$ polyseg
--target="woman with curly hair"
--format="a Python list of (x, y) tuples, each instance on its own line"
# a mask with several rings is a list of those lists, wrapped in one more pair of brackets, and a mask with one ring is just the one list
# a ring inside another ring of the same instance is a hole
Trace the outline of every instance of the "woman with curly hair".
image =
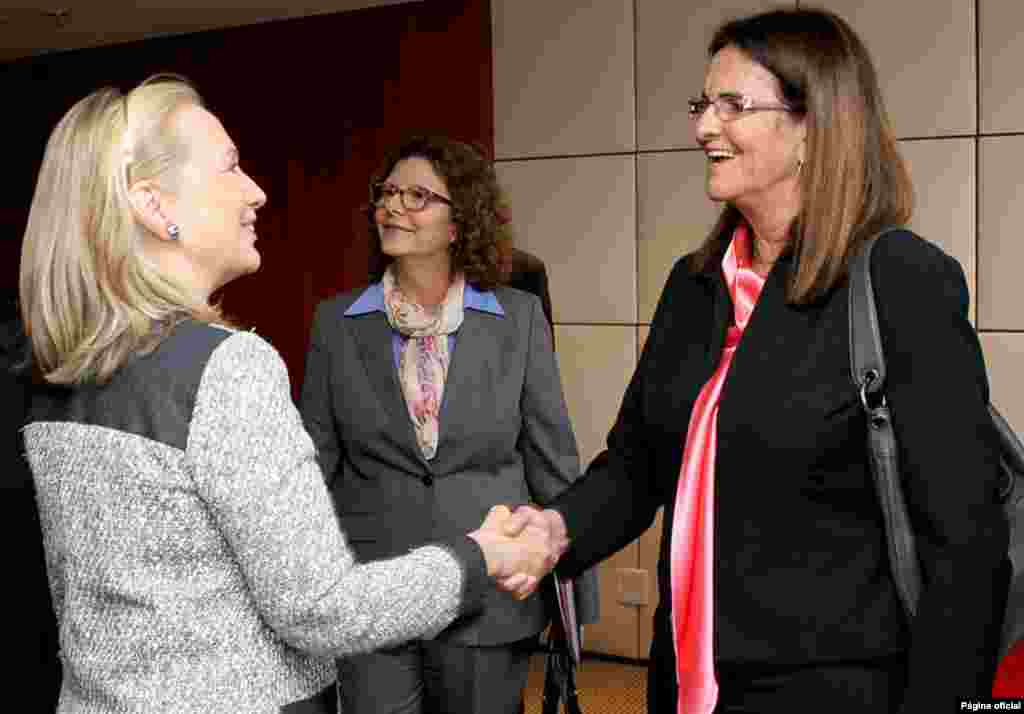
[[(496, 504), (548, 503), (576, 478), (580, 466), (547, 323), (536, 296), (500, 285), (503, 252), (509, 241), (501, 194), (491, 162), (470, 145), (441, 138), (415, 138), (393, 151), (371, 183), (370, 234), (377, 257), (370, 285), (327, 300), (316, 311), (300, 407), (351, 546), (361, 560), (388, 558), (448, 533), (464, 533)], [(530, 651), (549, 617), (539, 596), (523, 597), (531, 583), (505, 583), (512, 591), (491, 590), (481, 613), (455, 622), (438, 637), (338, 661), (342, 708), (346, 714), (436, 712), (462, 714), (516, 712), (528, 671)], [(596, 581), (581, 582), (581, 622), (594, 619)]]

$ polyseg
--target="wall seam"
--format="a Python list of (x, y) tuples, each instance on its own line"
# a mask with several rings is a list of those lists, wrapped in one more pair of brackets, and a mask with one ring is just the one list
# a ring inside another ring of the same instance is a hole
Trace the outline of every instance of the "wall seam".
[(591, 321), (560, 321), (556, 323), (558, 326), (581, 327), (612, 327), (633, 328), (639, 325), (639, 323), (629, 322)]
[[(981, 132), (977, 132), (977, 136), (989, 138), (1012, 137), (1024, 136), (1024, 132), (1018, 131), (1007, 131), (985, 132)], [(980, 90), (979, 95), (980, 97)]]
[(973, 270), (974, 274), (975, 298), (973, 302), (974, 323), (979, 334), (983, 331), (980, 320), (981, 270), (980, 239), (981, 217), (981, 152), (980, 148), (981, 124), (981, 87), (982, 83), (980, 54), (981, 46), (981, 29), (980, 0), (974, 0), (975, 44), (975, 97), (976, 105), (975, 110), (976, 118), (974, 144), (975, 177), (974, 188), (975, 209), (974, 224), (974, 263)]
[[(641, 270), (640, 231), (640, 201), (639, 168), (640, 129), (639, 122), (639, 72), (638, 61), (639, 47), (638, 6), (639, 0), (632, 0), (633, 60), (634, 149), (632, 161), (634, 184), (634, 269), (633, 273), (634, 301), (634, 321), (630, 328), (633, 341), (633, 372), (639, 363), (638, 348), (639, 329), (636, 325), (640, 318), (640, 274)], [(633, 648), (636, 656), (644, 656), (643, 630), (640, 612), (636, 610)], [(643, 538), (641, 536), (634, 541), (636, 545), (632, 564), (633, 568), (640, 569)], [(656, 574), (650, 573), (647, 579), (648, 583), (656, 583)]]
[(617, 151), (599, 152), (594, 152), (570, 154), (534, 155), (530, 156), (507, 156), (495, 160), (495, 163), (502, 163), (514, 161), (539, 161), (555, 159), (570, 159), (587, 158), (610, 157), (625, 157), (632, 156), (637, 152), (634, 150), (615, 150)]
[[(638, 332), (635, 326), (640, 320), (640, 275), (641, 269), (640, 230), (639, 150), (640, 146), (639, 128), (639, 80), (638, 57), (639, 34), (638, 21), (639, 14), (638, 7), (638, 0), (632, 0), (633, 58), (633, 83), (634, 139), (633, 164), (634, 184), (634, 271), (633, 277), (634, 285), (634, 337), (636, 341)], [(638, 342), (634, 341), (634, 360), (638, 361)]]
[(977, 131), (961, 134), (924, 135), (916, 136), (897, 137), (899, 141), (909, 142), (940, 141), (952, 139), (973, 139), (978, 136)]

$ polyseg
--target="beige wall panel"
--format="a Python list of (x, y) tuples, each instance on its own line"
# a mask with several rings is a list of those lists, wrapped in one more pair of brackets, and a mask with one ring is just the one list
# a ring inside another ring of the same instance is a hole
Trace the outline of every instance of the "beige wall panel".
[(632, 323), (636, 321), (635, 158), (631, 155), (501, 162), (496, 163), (497, 175), (509, 195), (516, 245), (542, 258), (548, 269), (554, 321), (558, 323)]
[(979, 51), (981, 132), (1024, 132), (1024, 85), (1021, 81), (1021, 69), (1024, 65), (1024, 45), (1021, 41), (1021, 31), (1024, 26), (1024, 3), (1001, 0), (979, 0), (979, 28), (980, 42)]
[(767, 0), (636, 0), (637, 16), (637, 138), (640, 149), (661, 149), (694, 146), (693, 129), (687, 114), (687, 99), (701, 93), (707, 59), (707, 48), (716, 27), (726, 20), (778, 6), (783, 3)]
[(648, 658), (653, 637), (653, 617), (659, 602), (659, 596), (657, 580), (657, 566), (661, 543), (663, 515), (665, 509), (660, 509), (652, 526), (638, 540), (638, 568), (645, 571), (648, 585), (648, 601), (646, 605), (638, 609), (638, 648), (641, 657)]
[(631, 0), (597, 0), (574, 2), (546, 2), (539, 0), (491, 0), (494, 53), (495, 145), (497, 158), (506, 158), (628, 151), (635, 149), (633, 66), (633, 10)]
[(1020, 275), (1020, 265), (1024, 264), (1024, 243), (1021, 239), (1021, 228), (1024, 224), (1024, 182), (1021, 178), (1020, 166), (1024, 151), (1024, 136), (981, 137), (979, 157), (980, 204), (979, 208), (977, 322), (980, 330), (1024, 330), (1024, 316), (1020, 309), (1024, 294), (1024, 287)]
[[(556, 324), (555, 331), (558, 358), (566, 398), (577, 441), (583, 469), (604, 448), (607, 435), (618, 411), (623, 395), (636, 363), (636, 328), (631, 326), (585, 326)], [(621, 569), (635, 570), (637, 566), (637, 546), (635, 542), (602, 563), (598, 567), (601, 595), (601, 617), (599, 622), (586, 628), (584, 646), (588, 651), (634, 658), (638, 657), (637, 638), (639, 616), (637, 606), (620, 603), (622, 580)]]
[(708, 234), (721, 209), (721, 204), (708, 200), (705, 189), (706, 162), (704, 153), (697, 151), (685, 151), (639, 155), (637, 167), (639, 227), (638, 238), (638, 321), (645, 324), (651, 321), (669, 272), (678, 258), (696, 249)]
[[(577, 441), (583, 469), (604, 447), (605, 439), (621, 403), (621, 399), (635, 366), (636, 345), (635, 328), (627, 326), (568, 326), (556, 324), (555, 331), (558, 359), (566, 398)], [(637, 569), (637, 545), (633, 543), (601, 564), (598, 569), (601, 595), (601, 617), (599, 622), (586, 628), (584, 646), (587, 651), (637, 658), (637, 638), (638, 614), (636, 606), (622, 604), (619, 600), (620, 584), (620, 569)]]
[(981, 342), (988, 372), (993, 403), (1021, 437), (1024, 438), (1024, 333), (981, 333)]
[(601, 563), (598, 567), (600, 598), (600, 618), (598, 622), (585, 627), (583, 645), (586, 651), (623, 657), (636, 658), (640, 657), (637, 637), (639, 617), (639, 611), (636, 606), (623, 604), (619, 601), (620, 585), (620, 570), (625, 569), (631, 571), (637, 569), (637, 542), (630, 544)]
[(901, 150), (909, 165), (916, 192), (916, 205), (911, 227), (921, 236), (937, 244), (959, 261), (964, 270), (972, 298), (971, 317), (974, 321), (976, 298), (975, 275), (976, 195), (975, 144), (974, 139), (941, 139), (901, 142)]
[[(558, 357), (567, 402), (578, 444), (583, 469), (604, 448), (605, 438), (618, 410), (626, 386), (635, 366), (636, 345), (634, 328), (623, 326), (555, 326)], [(599, 622), (586, 628), (584, 645), (588, 651), (637, 658), (638, 611), (635, 606), (622, 604), (619, 600), (620, 584), (620, 569), (637, 569), (637, 546), (635, 542), (602, 563), (598, 568), (601, 596), (601, 617)]]
[(974, 133), (976, 126), (975, 21), (974, 2), (967, 0), (918, 0), (913, 2), (886, 0), (821, 0), (818, 4), (837, 13), (849, 23), (865, 43), (878, 71), (884, 99), (891, 115), (897, 135), (904, 137), (937, 136)]
[[(660, 509), (652, 526), (637, 541), (638, 551), (637, 555), (638, 563), (637, 567), (646, 573), (648, 603), (638, 609), (638, 649), (641, 658), (648, 658), (653, 637), (653, 617), (659, 602), (659, 596), (657, 578), (657, 565), (662, 534), (663, 509)], [(649, 326), (638, 326), (638, 349), (637, 353), (638, 361), (650, 330)]]
[(581, 465), (584, 470), (589, 463), (605, 446), (606, 438), (620, 407), (623, 395), (636, 363), (636, 329), (629, 326), (584, 326), (555, 324), (555, 336), (558, 360), (566, 399), (580, 454)]

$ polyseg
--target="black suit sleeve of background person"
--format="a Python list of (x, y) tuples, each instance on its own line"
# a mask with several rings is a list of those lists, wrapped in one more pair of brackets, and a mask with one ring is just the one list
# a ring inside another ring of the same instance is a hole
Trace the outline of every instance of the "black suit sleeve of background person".
[(0, 663), (6, 685), (4, 695), (11, 701), (34, 702), (38, 709), (26, 707), (25, 711), (55, 711), (61, 681), (57, 627), (51, 601), (32, 475), (25, 458), (21, 430), (26, 420), (28, 401), (28, 383), (11, 369), (25, 358), (23, 334), (17, 320), (0, 324), (0, 409), (2, 429), (0, 455), (0, 541), (7, 546), (4, 572), (9, 584), (3, 590), (0, 605), (9, 616)]
[(536, 295), (539, 298), (554, 342), (553, 317), (552, 304), (549, 291), (549, 283), (546, 268), (543, 262), (538, 258), (529, 253), (516, 249), (512, 256), (512, 268), (507, 281), (508, 286), (517, 289)]

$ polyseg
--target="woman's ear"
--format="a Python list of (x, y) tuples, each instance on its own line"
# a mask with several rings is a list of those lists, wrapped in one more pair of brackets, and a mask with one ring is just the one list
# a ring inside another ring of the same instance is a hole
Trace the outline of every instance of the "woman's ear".
[(178, 236), (178, 227), (167, 218), (162, 206), (159, 190), (149, 181), (139, 181), (129, 189), (129, 198), (135, 219), (145, 227), (150, 233), (163, 240), (176, 240)]

